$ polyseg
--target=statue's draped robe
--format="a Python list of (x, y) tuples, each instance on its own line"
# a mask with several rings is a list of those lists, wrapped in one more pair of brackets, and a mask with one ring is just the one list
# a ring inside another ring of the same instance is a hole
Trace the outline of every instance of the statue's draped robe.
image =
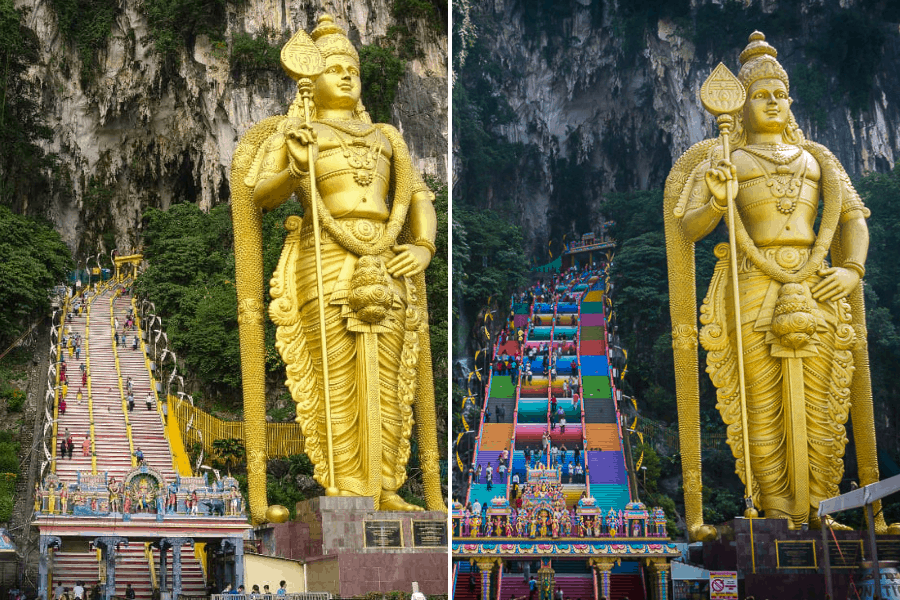
[[(297, 414), (305, 439), (305, 451), (315, 466), (314, 478), (326, 487), (333, 485), (344, 492), (378, 498), (383, 490), (395, 491), (405, 482), (413, 422), (412, 403), (422, 380), (422, 369), (430, 370), (424, 276), (394, 278), (381, 271), (388, 280), (392, 299), (387, 316), (376, 323), (365, 322), (350, 306), (351, 281), (360, 258), (324, 227), (320, 227), (321, 251), (329, 377), (331, 421), (335, 482), (328, 482), (326, 422), (315, 261), (315, 245), (309, 201), (309, 179), (298, 181), (306, 215), (302, 221), (290, 217), (285, 225), (289, 231), (278, 267), (272, 277), (270, 315), (278, 326), (276, 346), (287, 366), (287, 384), (297, 405)], [(390, 168), (374, 177), (387, 177), (392, 191), (409, 195), (429, 189), (412, 167), (408, 149), (399, 134), (391, 127), (378, 126), (391, 144)], [(387, 223), (365, 218), (333, 216), (340, 233), (363, 244), (374, 244), (384, 235), (391, 235)], [(345, 166), (335, 167), (333, 163), (341, 160), (339, 149), (320, 152), (317, 164), (317, 182), (342, 177), (353, 171)], [(385, 266), (396, 255), (391, 246), (412, 241), (407, 225), (377, 256)], [(276, 133), (269, 145), (280, 143)], [(263, 146), (260, 156), (270, 150)]]
[[(818, 302), (809, 292), (822, 278), (814, 272), (799, 283), (800, 293), (790, 298), (789, 307), (814, 317), (814, 331), (800, 348), (787, 347), (772, 329), (783, 284), (764, 272), (743, 252), (737, 253), (747, 406), (747, 422), (755, 505), (769, 516), (787, 516), (796, 527), (809, 519), (821, 500), (836, 495), (843, 472), (843, 457), (847, 439), (844, 426), (850, 411), (850, 387), (854, 370), (853, 348), (856, 342), (848, 300)], [(744, 479), (743, 437), (737, 367), (735, 325), (728, 244), (715, 248), (719, 259), (700, 313), (700, 342), (707, 352), (707, 371), (717, 389), (718, 408), (727, 427), (728, 442), (737, 461), (737, 473)], [(787, 246), (760, 247), (761, 255), (791, 274), (796, 274), (810, 258), (812, 247)], [(701, 179), (710, 162), (704, 161), (697, 165), (688, 179), (686, 192), (694, 188), (689, 197), (682, 196), (681, 212), (694, 208), (709, 200), (695, 190), (705, 189)], [(839, 164), (841, 192), (839, 198), (841, 215), (857, 209), (869, 215)], [(819, 184), (794, 173), (802, 183), (793, 193), (800, 202), (818, 202)], [(756, 186), (767, 187), (763, 177), (741, 182), (739, 194), (766, 195)], [(782, 218), (787, 225), (795, 213), (776, 214), (772, 218)], [(801, 170), (802, 160), (794, 168)]]

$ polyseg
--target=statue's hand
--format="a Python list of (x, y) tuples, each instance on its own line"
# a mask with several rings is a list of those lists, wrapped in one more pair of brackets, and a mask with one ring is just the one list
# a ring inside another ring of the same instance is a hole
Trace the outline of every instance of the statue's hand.
[(308, 124), (298, 119), (290, 119), (290, 122), (285, 126), (284, 131), (285, 139), (289, 154), (289, 158), (297, 170), (302, 171), (308, 171), (310, 148), (312, 151), (312, 160), (315, 161), (318, 157), (318, 144), (316, 131)]
[(859, 274), (852, 270), (839, 267), (822, 268), (817, 273), (824, 278), (810, 290), (815, 300), (822, 301), (838, 300), (847, 296), (856, 288), (860, 280)]
[(397, 245), (392, 248), (397, 254), (387, 265), (387, 270), (393, 277), (410, 276), (420, 273), (427, 267), (431, 260), (431, 255), (429, 250), (424, 247), (408, 244), (403, 245)]
[(705, 174), (705, 181), (711, 193), (715, 198), (718, 204), (723, 207), (726, 205), (726, 197), (729, 186), (731, 189), (733, 199), (737, 196), (738, 188), (738, 184), (736, 168), (730, 161), (722, 159), (715, 168), (708, 169)]

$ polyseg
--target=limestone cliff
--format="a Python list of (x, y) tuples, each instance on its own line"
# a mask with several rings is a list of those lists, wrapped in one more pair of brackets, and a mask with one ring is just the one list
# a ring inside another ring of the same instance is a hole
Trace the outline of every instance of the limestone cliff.
[[(458, 81), (483, 109), (487, 92), (501, 104), (491, 119), (484, 119), (488, 131), (511, 143), (520, 143), (514, 163), (499, 181), (490, 183), (478, 199), (495, 208), (512, 202), (534, 250), (542, 250), (565, 233), (586, 231), (596, 224), (605, 192), (662, 187), (671, 164), (689, 146), (714, 134), (714, 123), (698, 101), (700, 85), (720, 60), (737, 72), (738, 56), (754, 28), (766, 33), (791, 77), (794, 114), (808, 137), (831, 148), (854, 178), (867, 171), (892, 169), (900, 148), (900, 85), (893, 74), (900, 58), (899, 15), (875, 3), (823, 0), (621, 2), (573, 0), (552, 4), (530, 0), (476, 0), (455, 3), (454, 23), (467, 14), (474, 25), (475, 37), (462, 68), (455, 64)], [(462, 166), (458, 193), (470, 194), (471, 173)], [(467, 150), (459, 148), (460, 162), (464, 163)], [(577, 199), (578, 211), (564, 208)]]
[[(240, 136), (253, 124), (270, 115), (283, 113), (295, 95), (294, 83), (279, 69), (265, 69), (246, 74), (237, 73), (231, 60), (235, 35), (244, 34), (266, 39), (274, 48), (298, 29), (311, 30), (322, 11), (331, 13), (356, 45), (388, 46), (394, 42), (389, 31), (399, 21), (392, 0), (357, 0), (348, 3), (329, 0), (254, 0), (221, 2), (225, 12), (224, 34), (212, 37), (202, 33), (178, 43), (174, 55), (164, 56), (156, 47), (145, 1), (116, 0), (110, 32), (101, 46), (89, 53), (97, 63), (82, 77), (83, 63), (71, 32), (62, 31), (54, 0), (15, 0), (39, 43), (38, 59), (27, 70), (25, 88), (34, 96), (45, 124), (53, 130), (51, 138), (42, 144), (47, 152), (57, 156), (59, 165), (50, 194), (16, 197), (17, 210), (48, 217), (62, 233), (67, 243), (78, 253), (129, 247), (140, 242), (141, 213), (148, 207), (166, 207), (175, 202), (196, 202), (205, 209), (229, 200), (229, 163)], [(412, 59), (407, 61), (391, 110), (391, 122), (404, 133), (419, 170), (444, 180), (447, 172), (447, 43), (445, 10), (430, 21), (406, 16), (402, 24), (415, 46)]]

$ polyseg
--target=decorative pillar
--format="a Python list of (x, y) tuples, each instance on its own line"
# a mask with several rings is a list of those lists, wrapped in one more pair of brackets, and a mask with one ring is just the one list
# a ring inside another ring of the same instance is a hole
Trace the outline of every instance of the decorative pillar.
[(222, 540), (223, 551), (229, 547), (233, 548), (234, 554), (234, 580), (233, 585), (234, 589), (244, 584), (244, 561), (243, 556), (244, 552), (243, 545), (243, 538), (237, 537)]
[(492, 557), (490, 558), (482, 558), (474, 559), (481, 573), (481, 593), (480, 600), (491, 600), (491, 576), (494, 565), (498, 563), (500, 559)]
[(235, 587), (244, 584), (244, 553), (243, 538), (233, 538), (234, 552), (235, 582)]
[(650, 567), (650, 571), (653, 576), (652, 581), (652, 586), (655, 591), (653, 595), (656, 600), (668, 600), (669, 596), (668, 594), (670, 566), (666, 558), (655, 558), (653, 559), (646, 559), (647, 566)]
[(106, 569), (106, 583), (104, 591), (104, 600), (111, 600), (115, 595), (115, 564), (118, 545), (123, 544), (127, 546), (128, 542), (127, 538), (116, 536), (104, 536), (95, 538), (92, 543), (97, 548), (101, 549), (101, 560), (105, 561)]
[(540, 557), (541, 566), (538, 571), (539, 595), (540, 600), (554, 600), (556, 587), (555, 580), (555, 571), (552, 567), (550, 558)]
[(181, 593), (182, 579), (181, 550), (182, 546), (187, 545), (193, 548), (194, 542), (192, 538), (178, 537), (168, 537), (160, 539), (160, 545), (161, 557), (163, 557), (170, 547), (172, 551), (172, 561), (173, 569), (171, 598), (178, 598)]
[(157, 548), (159, 551), (159, 588), (160, 598), (164, 600), (168, 597), (168, 585), (167, 581), (168, 577), (167, 569), (168, 563), (166, 550), (160, 540), (156, 540), (150, 543), (151, 548)]
[[(593, 568), (594, 576), (600, 598), (610, 598), (610, 590), (611, 572), (616, 563), (620, 561), (614, 559), (592, 558), (589, 563)], [(599, 582), (596, 581), (599, 576)]]
[(49, 548), (59, 549), (61, 546), (61, 539), (57, 536), (41, 535), (39, 539), (39, 567), (38, 596), (40, 600), (48, 600), (48, 581), (49, 571), (48, 564)]

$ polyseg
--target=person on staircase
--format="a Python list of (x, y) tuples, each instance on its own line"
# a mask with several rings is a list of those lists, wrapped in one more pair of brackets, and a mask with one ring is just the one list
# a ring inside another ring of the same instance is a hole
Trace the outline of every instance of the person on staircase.
[[(142, 466), (144, 462), (144, 455), (140, 447), (139, 446), (133, 454), (135, 457), (137, 461), (137, 466)], [(133, 399), (132, 402), (133, 404)]]
[(90, 456), (91, 443), (90, 438), (90, 434), (88, 431), (85, 435), (82, 445), (82, 454), (85, 458)]
[(155, 402), (155, 400), (152, 391), (148, 391), (146, 399), (145, 398), (146, 406), (147, 410), (149, 411), (153, 410)]
[(135, 351), (137, 350), (139, 342), (139, 339), (137, 334), (135, 334), (133, 338), (132, 350)]
[(133, 393), (129, 392), (127, 396), (127, 407), (129, 412), (132, 412), (134, 408), (135, 403)]

